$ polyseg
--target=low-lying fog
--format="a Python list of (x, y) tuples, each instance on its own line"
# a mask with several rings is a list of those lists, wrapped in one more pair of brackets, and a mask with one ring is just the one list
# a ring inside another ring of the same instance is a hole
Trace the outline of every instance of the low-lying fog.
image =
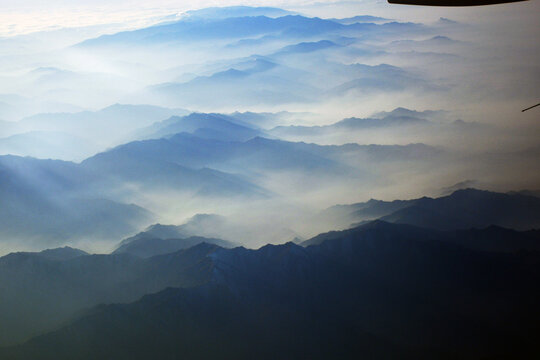
[[(29, 13), (14, 2), (5, 5), (12, 17), (0, 16), (9, 25), (0, 28), (0, 114), (0, 253), (68, 245), (96, 252), (110, 252), (121, 240), (156, 223), (181, 225), (199, 213), (223, 215), (222, 221), (197, 225), (197, 235), (219, 237), (250, 247), (308, 237), (342, 226), (319, 214), (332, 205), (366, 201), (372, 198), (388, 200), (438, 196), (455, 183), (498, 191), (540, 188), (540, 110), (520, 111), (537, 103), (540, 92), (540, 45), (534, 40), (539, 34), (537, 1), (470, 9), (411, 8), (373, 1), (308, 3), (258, 1), (253, 4), (273, 7), (258, 8), (238, 7), (177, 13), (212, 4), (162, 1), (159, 11), (137, 3), (128, 11), (126, 2), (104, 2), (90, 9), (78, 8), (75, 2), (58, 2), (32, 8), (38, 14), (56, 14), (55, 29), (44, 21), (25, 23), (20, 16)], [(68, 15), (79, 14), (83, 26), (75, 27)]]

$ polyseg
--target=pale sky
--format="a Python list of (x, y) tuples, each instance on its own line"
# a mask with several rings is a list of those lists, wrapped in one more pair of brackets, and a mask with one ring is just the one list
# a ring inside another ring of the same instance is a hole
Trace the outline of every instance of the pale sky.
[(215, 6), (243, 5), (250, 6), (272, 6), (297, 11), (311, 16), (328, 17), (344, 17), (362, 14), (382, 16), (400, 20), (427, 22), (443, 17), (458, 19), (473, 19), (477, 21), (491, 21), (493, 17), (537, 18), (540, 13), (540, 2), (535, 0), (521, 3), (471, 8), (441, 8), (392, 5), (383, 0), (364, 0), (348, 1), (320, 0), (315, 2), (303, 0), (140, 0), (0, 0), (0, 36), (9, 36), (64, 27), (76, 27), (115, 23), (120, 24), (122, 28), (134, 28), (158, 22), (160, 17), (183, 12), (187, 10)]
[[(160, 17), (183, 12), (188, 10), (216, 6), (242, 5), (249, 6), (272, 6), (284, 8), (311, 7), (313, 2), (302, 0), (283, 1), (257, 0), (240, 1), (236, 0), (157, 0), (148, 1), (140, 0), (0, 0), (0, 36), (10, 36), (62, 27), (76, 27), (116, 23), (120, 23), (127, 28), (143, 26), (158, 21)], [(340, 13), (344, 15), (353, 7), (358, 8), (368, 3), (373, 4), (380, 1), (370, 0), (339, 2), (324, 0), (316, 3), (317, 5), (339, 3), (339, 10), (333, 9), (336, 14)]]

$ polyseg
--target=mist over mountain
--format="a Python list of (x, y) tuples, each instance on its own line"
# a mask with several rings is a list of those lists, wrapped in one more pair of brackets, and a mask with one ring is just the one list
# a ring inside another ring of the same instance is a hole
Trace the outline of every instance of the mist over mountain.
[(54, 160), (41, 160), (3, 155), (0, 159), (1, 176), (0, 191), (2, 202), (0, 218), (3, 250), (12, 246), (18, 248), (17, 243), (23, 248), (35, 247), (40, 248), (53, 244), (61, 245), (69, 241), (75, 242), (81, 238), (100, 238), (126, 235), (135, 230), (140, 224), (149, 222), (153, 217), (152, 213), (133, 204), (125, 204), (85, 193), (81, 189), (92, 176), (81, 170), (76, 164)]
[(333, 124), (321, 126), (280, 126), (272, 129), (270, 133), (279, 136), (295, 135), (299, 136), (322, 135), (339, 131), (350, 131), (374, 128), (383, 127), (381, 128), (390, 127), (415, 126), (430, 125), (429, 121), (422, 117), (422, 114), (414, 116), (402, 115), (396, 115), (397, 109), (379, 118), (350, 118), (344, 119)]
[(7, 0), (0, 18), (0, 359), (255, 359), (502, 359), (538, 357), (540, 250), (540, 131), (537, 116), (539, 46), (536, 42), (538, 2), (457, 9), (395, 5), (373, 0), (358, 2), (254, 2), (252, 6), (170, 1), (81, 0), (23, 4)]
[(239, 121), (243, 124), (249, 125), (252, 127), (261, 128), (266, 130), (274, 127), (281, 123), (287, 123), (292, 121), (296, 118), (301, 118), (305, 116), (310, 115), (305, 113), (296, 113), (292, 112), (284, 111), (273, 113), (265, 112), (261, 113), (249, 112), (250, 111), (242, 112), (237, 111), (230, 114), (229, 115)]
[(157, 255), (175, 252), (179, 250), (192, 247), (201, 243), (214, 244), (226, 248), (230, 248), (236, 245), (233, 242), (225, 240), (207, 237), (202, 236), (217, 236), (219, 233), (224, 235), (230, 232), (231, 225), (227, 224), (227, 220), (222, 216), (207, 214), (198, 214), (191, 218), (185, 223), (181, 225), (170, 225), (154, 224), (143, 231), (131, 237), (122, 240), (116, 249), (113, 253), (118, 254), (126, 253), (145, 258), (151, 257)]
[(281, 125), (267, 130), (268, 134), (288, 141), (310, 141), (325, 144), (343, 144), (349, 142), (366, 143), (376, 141), (385, 145), (421, 143), (428, 139), (430, 145), (435, 145), (460, 152), (464, 149), (456, 147), (458, 143), (468, 147), (468, 152), (474, 153), (475, 146), (468, 143), (472, 138), (495, 136), (501, 130), (492, 126), (475, 122), (469, 122), (458, 119), (452, 119), (447, 112), (430, 110), (418, 111), (400, 107), (388, 112), (376, 112), (367, 117), (351, 117), (322, 125)]
[(184, 132), (193, 134), (199, 137), (218, 140), (241, 141), (245, 141), (263, 134), (258, 128), (244, 124), (232, 117), (221, 114), (203, 114), (193, 113), (184, 117), (172, 117), (161, 122), (152, 124), (150, 127), (141, 129), (138, 132), (145, 138), (160, 138), (169, 136)]
[[(439, 162), (451, 156), (444, 149), (423, 144), (393, 145), (319, 145), (314, 143), (294, 142), (262, 137), (268, 132), (275, 135), (276, 129), (269, 131), (259, 128), (260, 119), (270, 115), (249, 113), (229, 115), (194, 113), (184, 117), (173, 117), (136, 130), (131, 136), (157, 138), (148, 140), (134, 141), (97, 154), (79, 163), (46, 161), (27, 158), (7, 157), (6, 175), (23, 181), (4, 184), (5, 191), (10, 193), (7, 204), (18, 204), (18, 212), (6, 208), (4, 235), (17, 239), (31, 237), (26, 246), (35, 246), (42, 239), (48, 244), (61, 245), (76, 239), (67, 223), (73, 222), (73, 214), (66, 215), (75, 207), (81, 208), (80, 222), (95, 219), (88, 228), (75, 221), (76, 233), (86, 239), (94, 238), (112, 244), (119, 238), (141, 230), (152, 220), (168, 213), (167, 222), (188, 216), (191, 212), (173, 213), (174, 203), (164, 202), (157, 204), (153, 198), (168, 190), (170, 199), (197, 199), (205, 201), (190, 214), (208, 211), (204, 204), (213, 199), (271, 199), (275, 203), (285, 203), (280, 199), (293, 193), (316, 192), (322, 187), (329, 188), (339, 186), (344, 190), (353, 189), (356, 184), (377, 184), (378, 177), (401, 171), (403, 164), (420, 169), (430, 166), (432, 171), (437, 171)], [(419, 116), (434, 117), (441, 115), (436, 112), (419, 113), (401, 108), (389, 114), (377, 114), (371, 120), (347, 119), (330, 127), (352, 129), (382, 122), (384, 128), (402, 127), (409, 123), (436, 126)], [(300, 221), (309, 222), (309, 211), (301, 210), (297, 219), (290, 219), (282, 228), (291, 235), (277, 241), (290, 240), (298, 235), (303, 236), (369, 219), (392, 214), (388, 213), (365, 217), (359, 216), (330, 217), (323, 227), (306, 231), (308, 223), (298, 227)], [(451, 220), (453, 215), (446, 214), (450, 219), (430, 220), (432, 226), (443, 228), (497, 225), (526, 229), (538, 225), (533, 221), (535, 210), (527, 209), (530, 215), (521, 216), (521, 220), (508, 221), (499, 219), (468, 222), (464, 220)], [(42, 210), (31, 209), (31, 202), (40, 203), (52, 218), (43, 218), (29, 227), (22, 225), (21, 219), (34, 219), (41, 216)], [(294, 179), (287, 187), (269, 180), (276, 176)], [(386, 219), (424, 226), (421, 213), (418, 220)], [(137, 205), (127, 205), (128, 214), (116, 213), (126, 204), (131, 204), (134, 197), (139, 199)], [(245, 239), (249, 237), (229, 228), (224, 233)], [(221, 238), (223, 233), (216, 232), (209, 234), (192, 234)], [(220, 205), (214, 212), (231, 212), (226, 206)], [(236, 226), (245, 230), (242, 220), (234, 219)], [(25, 188), (25, 199), (21, 198), (24, 190), (10, 190), (13, 186)], [(30, 178), (43, 173), (44, 178), (38, 182)], [(118, 107), (120, 117), (126, 108)], [(249, 224), (251, 234), (257, 226)], [(238, 209), (233, 217), (241, 216)], [(455, 225), (442, 225), (453, 221)], [(142, 189), (145, 199), (139, 196)], [(54, 190), (54, 200), (49, 196)]]
[[(346, 170), (343, 164), (347, 163), (346, 157), (352, 155), (368, 157), (372, 160), (401, 159), (409, 157), (413, 159), (422, 159), (422, 152), (426, 157), (441, 155), (442, 150), (421, 144), (411, 144), (404, 146), (365, 145), (349, 144), (338, 146), (324, 146), (299, 142), (290, 142), (258, 136), (254, 136), (246, 141), (230, 141), (235, 137), (240, 137), (244, 134), (248, 135), (257, 135), (256, 131), (233, 125), (222, 117), (212, 116), (211, 119), (220, 119), (213, 128), (198, 128), (193, 134), (179, 133), (173, 136), (156, 140), (147, 140), (125, 144), (86, 160), (82, 163), (87, 166), (95, 162), (100, 162), (113, 157), (129, 157), (137, 160), (150, 159), (157, 161), (166, 159), (187, 166), (206, 166), (224, 168), (231, 166), (237, 172), (247, 172), (262, 169), (294, 169), (298, 170), (307, 169), (315, 171), (319, 168), (328, 167), (336, 169)], [(173, 123), (174, 128), (182, 126), (183, 120)], [(205, 135), (214, 134), (226, 139), (216, 139)], [(219, 130), (226, 127), (227, 133)], [(201, 120), (201, 126), (205, 126)]]
[(318, 97), (321, 91), (312, 85), (298, 81), (303, 70), (292, 68), (268, 61), (264, 59), (257, 58), (251, 61), (251, 66), (241, 70), (234, 67), (218, 71), (209, 75), (197, 77), (184, 83), (166, 83), (153, 86), (145, 91), (144, 96), (150, 96), (150, 98), (159, 98), (162, 103), (178, 106), (204, 106), (205, 104), (217, 107), (230, 106), (245, 106), (249, 104), (257, 105), (272, 104), (283, 104), (301, 102), (309, 102)]
[[(58, 131), (62, 131), (72, 135), (95, 141), (103, 146), (111, 146), (130, 139), (127, 134), (145, 126), (149, 126), (155, 122), (163, 120), (173, 115), (182, 115), (187, 113), (187, 110), (177, 109), (169, 109), (152, 106), (138, 105), (128, 105), (116, 104), (95, 112), (90, 111), (75, 113), (56, 113), (40, 114), (25, 118), (17, 122), (17, 128), (19, 132), (31, 129), (35, 131), (46, 131), (51, 132)], [(88, 153), (86, 156), (93, 155)]]
[[(9, 121), (9, 125), (14, 127), (16, 129), (15, 121), (22, 119), (22, 118), (43, 113), (74, 112), (82, 110), (78, 106), (59, 101), (53, 101), (42, 99), (31, 98), (26, 95), (19, 94), (7, 93), (0, 94), (0, 119)], [(11, 133), (9, 129), (2, 127), (3, 136), (9, 135)]]
[(272, 33), (298, 37), (307, 37), (327, 32), (347, 29), (347, 25), (339, 24), (331, 21), (318, 18), (309, 18), (302, 16), (287, 15), (276, 18), (272, 18), (260, 15), (256, 16), (229, 16), (224, 18), (214, 17), (205, 17), (200, 13), (205, 21), (192, 21), (188, 18), (174, 23), (154, 26), (149, 28), (99, 37), (95, 39), (86, 41), (79, 45), (84, 47), (105, 45), (110, 46), (116, 43), (128, 44), (165, 42), (184, 41), (193, 41), (213, 39), (240, 38)]
[(113, 252), (119, 254), (125, 253), (144, 258), (165, 254), (192, 247), (202, 243), (215, 244), (224, 247), (231, 247), (231, 243), (223, 240), (217, 239), (198, 237), (194, 236), (182, 239), (162, 239), (144, 236), (145, 235), (137, 235), (136, 238), (123, 241), (121, 246)]
[[(74, 136), (68, 133), (48, 131), (33, 131), (25, 133), (21, 133), (13, 135), (0, 139), (0, 153), (21, 156), (30, 156), (36, 158), (44, 158), (64, 160), (68, 160), (81, 159), (100, 150), (99, 146), (88, 140)], [(66, 151), (67, 147), (77, 149), (77, 151)]]
[[(224, 231), (226, 226), (228, 226), (226, 217), (214, 214), (196, 214), (181, 225), (169, 225), (155, 224), (149, 227), (135, 236), (141, 235), (162, 238), (188, 237), (196, 235), (203, 236), (214, 236)], [(132, 238), (123, 240), (128, 242)]]
[[(94, 173), (106, 174), (103, 180), (121, 187), (123, 182), (128, 181), (147, 189), (176, 189), (180, 191), (192, 192), (202, 195), (247, 195), (264, 195), (263, 190), (238, 176), (209, 168), (204, 168), (193, 169), (164, 159), (160, 160), (151, 157), (141, 158), (134, 156), (129, 152), (112, 151), (98, 154), (82, 162), (80, 166)], [(130, 143), (132, 147), (137, 148), (138, 143)]]
[(529, 196), (525, 194), (504, 194), (469, 188), (455, 191), (449, 195), (436, 198), (423, 197), (418, 199), (406, 200), (397, 200), (388, 202), (372, 199), (367, 202), (348, 205), (338, 205), (325, 210), (321, 215), (341, 222), (341, 226), (347, 226), (354, 223), (376, 219), (380, 219), (393, 223), (408, 224), (442, 230), (451, 230), (475, 228), (483, 228), (493, 225), (509, 228), (523, 230), (538, 229), (540, 225), (538, 216), (540, 212), (540, 202), (537, 197)]

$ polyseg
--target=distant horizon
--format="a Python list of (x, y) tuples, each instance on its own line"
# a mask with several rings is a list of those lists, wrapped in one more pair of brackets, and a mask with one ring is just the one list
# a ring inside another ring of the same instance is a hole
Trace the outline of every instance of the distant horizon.
[[(24, 35), (44, 31), (67, 29), (110, 26), (107, 31), (116, 31), (132, 29), (156, 24), (189, 11), (211, 7), (250, 6), (254, 7), (263, 6), (280, 8), (322, 18), (347, 17), (353, 15), (369, 15), (387, 17), (398, 20), (408, 19), (415, 21), (430, 19), (434, 21), (440, 17), (450, 17), (458, 19), (474, 19), (478, 21), (478, 14), (490, 17), (504, 13), (519, 13), (523, 15), (530, 13), (530, 9), (538, 6), (533, 1), (519, 9), (520, 4), (500, 5), (493, 8), (467, 9), (416, 8), (407, 6), (391, 5), (384, 1), (371, 0), (343, 1), (324, 0), (316, 3), (302, 0), (289, 1), (255, 0), (247, 3), (235, 0), (220, 1), (210, 0), (199, 1), (187, 0), (156, 0), (149, 5), (147, 1), (120, 0), (94, 1), (89, 5), (82, 1), (65, 1), (61, 0), (44, 2), (37, 0), (7, 0), (2, 5), (2, 13), (0, 13), (0, 38)], [(524, 13), (519, 10), (527, 9)]]

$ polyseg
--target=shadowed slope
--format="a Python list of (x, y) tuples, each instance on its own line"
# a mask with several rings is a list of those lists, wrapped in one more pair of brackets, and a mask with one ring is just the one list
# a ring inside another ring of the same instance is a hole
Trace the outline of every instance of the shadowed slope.
[[(519, 354), (531, 348), (538, 336), (537, 321), (540, 315), (535, 305), (540, 298), (538, 291), (530, 286), (540, 274), (538, 253), (496, 254), (466, 249), (447, 240), (444, 234), (436, 231), (378, 221), (346, 231), (323, 234), (307, 242), (311, 246), (303, 247), (291, 243), (265, 246), (257, 250), (238, 248), (229, 250), (205, 245), (177, 253), (148, 259), (156, 269), (172, 269), (180, 266), (182, 277), (206, 274), (203, 286), (181, 290), (169, 289), (131, 304), (97, 307), (66, 327), (0, 353), (15, 359), (32, 356), (37, 359), (68, 358), (75, 352), (82, 359), (99, 357), (144, 358), (154, 353), (165, 359), (183, 356), (205, 358), (225, 357), (248, 358), (297, 358), (308, 354), (310, 358), (366, 358), (383, 359), (454, 358), (473, 359), (503, 354)], [(477, 233), (471, 231), (464, 237), (473, 242)], [(190, 251), (198, 255), (186, 257)], [(500, 231), (492, 227), (491, 234)]]

